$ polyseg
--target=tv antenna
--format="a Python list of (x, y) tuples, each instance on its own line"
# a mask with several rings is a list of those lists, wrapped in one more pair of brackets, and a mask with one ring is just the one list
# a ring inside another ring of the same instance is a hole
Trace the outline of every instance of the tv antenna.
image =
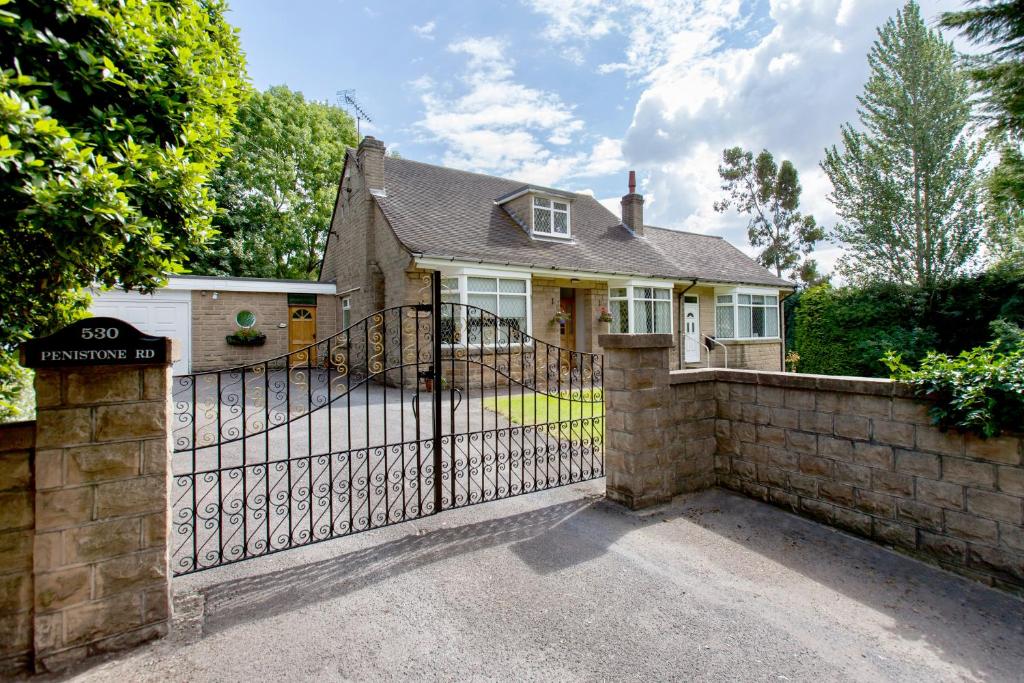
[(355, 89), (338, 90), (336, 94), (340, 105), (351, 112), (354, 112), (357, 122), (357, 138), (361, 138), (360, 125), (362, 119), (372, 124), (372, 119), (365, 111), (355, 98)]

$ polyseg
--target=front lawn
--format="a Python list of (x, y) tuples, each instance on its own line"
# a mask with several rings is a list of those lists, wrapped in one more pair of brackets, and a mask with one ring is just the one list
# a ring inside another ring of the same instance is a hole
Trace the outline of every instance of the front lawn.
[(559, 396), (536, 393), (514, 394), (484, 399), (485, 407), (504, 416), (513, 424), (543, 426), (550, 434), (573, 441), (587, 440), (599, 444), (604, 442), (604, 415), (603, 392), (599, 389), (591, 391), (575, 392), (573, 397), (565, 390)]

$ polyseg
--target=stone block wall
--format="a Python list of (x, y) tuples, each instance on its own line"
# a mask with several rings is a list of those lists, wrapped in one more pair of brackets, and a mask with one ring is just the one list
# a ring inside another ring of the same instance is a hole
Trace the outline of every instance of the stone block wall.
[(606, 334), (600, 336), (600, 344), (605, 350), (605, 386), (606, 432), (605, 453), (608, 497), (635, 509), (664, 502), (681, 493), (702, 489), (714, 483), (713, 460), (715, 449), (715, 403), (712, 385), (708, 383), (691, 385), (684, 393), (690, 400), (686, 403), (670, 400), (669, 372), (665, 372), (673, 346), (672, 335), (640, 335)]
[(35, 431), (35, 422), (0, 424), (0, 677), (7, 676), (29, 668), (31, 662), (32, 640), (32, 609), (33, 605), (32, 556), (35, 516), (33, 493), (32, 468)]
[(885, 380), (720, 369), (646, 372), (654, 363), (650, 350), (621, 348), (606, 351), (605, 379), (608, 438), (606, 457), (609, 497), (636, 508), (668, 500), (673, 496), (714, 483), (862, 536), (1004, 589), (1024, 593), (1024, 437), (1017, 433), (986, 440), (954, 431), (943, 433), (930, 424), (926, 406), (911, 398), (906, 386)]
[(943, 433), (930, 424), (925, 405), (911, 399), (905, 387), (890, 381), (765, 373), (719, 372), (715, 389), (718, 400), (716, 477), (719, 484), (938, 563), (943, 566), (1007, 588), (1024, 591), (1024, 475), (1022, 438), (1014, 434), (986, 440), (954, 431)]
[(122, 649), (167, 633), (170, 615), (168, 539), (169, 531), (170, 367), (108, 367), (36, 371), (37, 414), (34, 473), (33, 650), (36, 671), (61, 669), (88, 656)]

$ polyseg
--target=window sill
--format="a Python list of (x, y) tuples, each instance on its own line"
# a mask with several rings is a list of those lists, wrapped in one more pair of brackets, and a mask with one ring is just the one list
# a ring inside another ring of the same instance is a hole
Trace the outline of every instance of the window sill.
[(768, 344), (777, 344), (781, 342), (781, 337), (775, 337), (773, 338), (715, 338), (715, 341), (719, 342), (725, 345), (745, 345)]

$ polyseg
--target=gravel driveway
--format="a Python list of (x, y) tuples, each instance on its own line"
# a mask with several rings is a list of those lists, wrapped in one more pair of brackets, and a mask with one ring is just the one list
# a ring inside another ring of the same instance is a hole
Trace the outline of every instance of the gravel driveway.
[(400, 680), (862, 680), (1020, 680), (1024, 667), (1024, 602), (755, 501), (719, 490), (678, 498), (672, 505), (642, 516), (603, 501), (603, 480), (464, 509), (176, 579), (176, 593), (206, 604), (198, 618), (203, 632), (169, 639), (72, 676), (83, 681)]

